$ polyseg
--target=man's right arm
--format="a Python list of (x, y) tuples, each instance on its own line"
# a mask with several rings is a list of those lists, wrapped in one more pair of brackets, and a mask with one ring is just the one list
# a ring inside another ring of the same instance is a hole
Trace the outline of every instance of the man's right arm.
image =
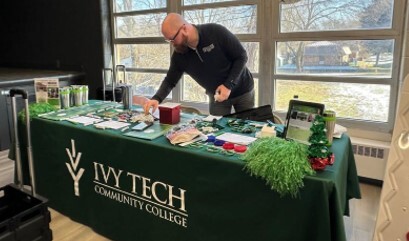
[(158, 107), (159, 103), (157, 100), (153, 99), (150, 100), (146, 102), (145, 101), (144, 107), (143, 105), (145, 115), (148, 115), (151, 107), (152, 107), (152, 113), (154, 113)]
[(179, 68), (174, 59), (174, 57), (172, 54), (171, 64), (166, 76), (162, 82), (159, 88), (155, 94), (144, 106), (145, 114), (148, 114), (150, 108), (153, 107), (153, 112), (157, 110), (158, 104), (162, 102), (169, 94), (176, 85), (180, 79), (183, 73), (183, 71)]

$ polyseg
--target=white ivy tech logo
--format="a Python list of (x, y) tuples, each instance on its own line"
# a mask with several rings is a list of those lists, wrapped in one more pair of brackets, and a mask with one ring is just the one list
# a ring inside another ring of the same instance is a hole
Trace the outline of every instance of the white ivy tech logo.
[[(74, 182), (74, 191), (76, 196), (80, 196), (79, 187), (79, 181), (84, 172), (84, 168), (80, 168), (78, 172), (77, 173), (77, 168), (81, 158), (82, 153), (78, 151), (78, 156), (75, 149), (75, 142), (72, 138), (71, 141), (71, 145), (72, 147), (71, 152), (67, 147), (66, 150), (70, 160), (70, 163), (65, 163), (69, 171)], [(74, 160), (75, 157), (75, 162)]]

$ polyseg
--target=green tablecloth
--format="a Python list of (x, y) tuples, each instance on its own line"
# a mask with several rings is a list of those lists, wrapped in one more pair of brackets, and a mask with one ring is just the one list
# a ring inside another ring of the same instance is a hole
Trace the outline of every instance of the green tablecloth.
[[(360, 194), (355, 164), (349, 137), (345, 135), (340, 139), (335, 140), (332, 149), (336, 157), (335, 164), (324, 171), (305, 178), (305, 186), (300, 192), (300, 197), (295, 199), (288, 197), (281, 198), (265, 184), (263, 180), (252, 177), (243, 170), (244, 162), (235, 157), (209, 153), (204, 151), (170, 145), (164, 136), (152, 141), (148, 141), (125, 137), (120, 132), (111, 130), (102, 131), (90, 126), (84, 127), (65, 122), (55, 122), (34, 117), (32, 124), (32, 140), (38, 193), (48, 199), (51, 207), (79, 222), (91, 227), (97, 232), (114, 240), (142, 240), (209, 241), (216, 240), (229, 241), (286, 241), (346, 241), (342, 215), (348, 215), (348, 200), (352, 198), (360, 198)], [(75, 195), (74, 180), (76, 176), (78, 180), (78, 196)]]

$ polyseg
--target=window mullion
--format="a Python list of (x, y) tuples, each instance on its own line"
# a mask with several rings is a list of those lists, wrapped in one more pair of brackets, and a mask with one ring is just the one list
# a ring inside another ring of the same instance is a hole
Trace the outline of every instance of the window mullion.
[(273, 67), (272, 58), (274, 51), (272, 45), (272, 29), (269, 24), (273, 19), (272, 9), (273, 7), (271, 1), (260, 1), (258, 7), (258, 27), (257, 31), (259, 36), (261, 36), (260, 44), (259, 73), (259, 90), (258, 88), (259, 96), (259, 105), (272, 104), (273, 96), (274, 96), (273, 89), (272, 71)]

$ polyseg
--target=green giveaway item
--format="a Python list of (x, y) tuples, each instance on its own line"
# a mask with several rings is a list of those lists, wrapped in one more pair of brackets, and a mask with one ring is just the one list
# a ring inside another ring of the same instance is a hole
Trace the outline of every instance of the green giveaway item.
[(252, 143), (242, 157), (246, 162), (245, 169), (249, 171), (252, 176), (260, 177), (265, 180), (268, 185), (282, 196), (289, 195), (296, 197), (300, 188), (304, 186), (303, 179), (306, 175), (312, 175), (315, 173), (310, 164), (307, 157), (307, 147), (303, 144), (274, 137), (264, 137), (266, 138), (261, 138)]
[[(48, 103), (42, 102), (44, 103), (33, 103), (29, 104), (29, 112), (30, 118), (35, 117), (41, 114), (54, 111), (58, 109), (54, 106)], [(19, 118), (24, 122), (22, 123), (26, 123), (25, 116), (25, 111), (23, 108), (18, 114)]]

